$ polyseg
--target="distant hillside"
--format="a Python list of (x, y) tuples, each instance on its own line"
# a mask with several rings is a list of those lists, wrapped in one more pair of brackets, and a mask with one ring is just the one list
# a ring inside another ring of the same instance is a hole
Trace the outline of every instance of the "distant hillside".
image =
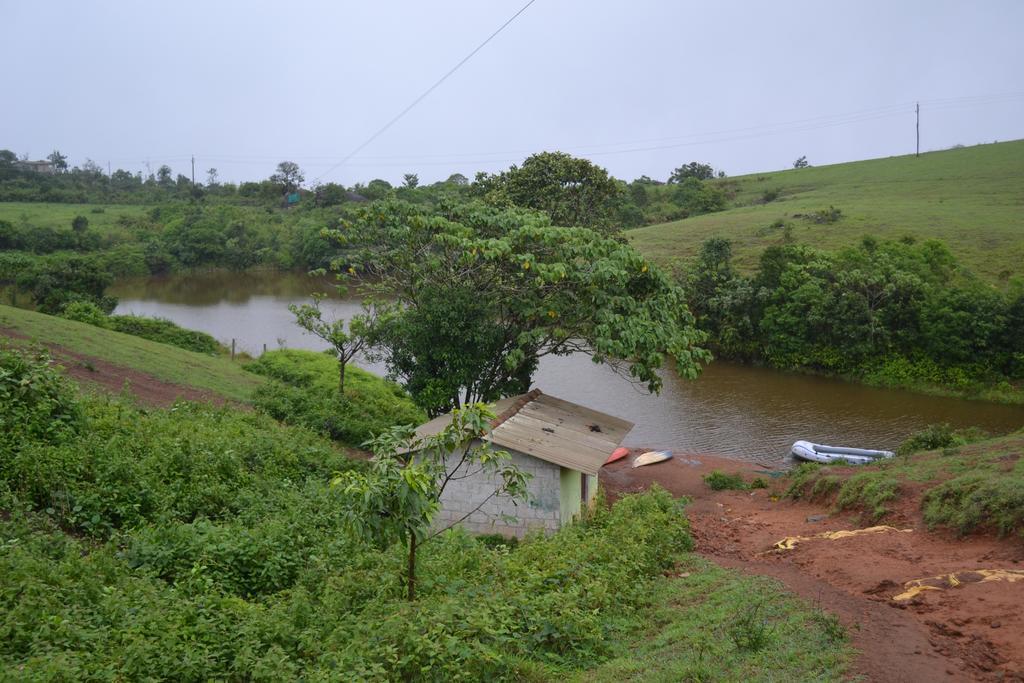
[[(909, 235), (919, 240), (937, 238), (945, 242), (964, 264), (981, 276), (995, 282), (1024, 271), (1024, 140), (928, 153), (826, 166), (747, 175), (715, 181), (734, 195), (729, 210), (627, 231), (631, 243), (652, 259), (665, 263), (694, 256), (703, 241), (716, 235), (732, 239), (737, 266), (752, 268), (763, 248), (783, 240), (788, 222), (793, 240), (829, 250), (854, 243), (866, 234), (893, 239)], [(841, 217), (836, 223), (816, 223), (806, 215), (832, 207), (842, 210)], [(778, 198), (766, 202), (777, 191)]]

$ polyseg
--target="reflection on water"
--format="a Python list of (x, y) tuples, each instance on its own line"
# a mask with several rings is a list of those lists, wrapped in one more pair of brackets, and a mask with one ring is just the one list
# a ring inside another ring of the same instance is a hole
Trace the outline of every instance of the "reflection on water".
[[(682, 380), (669, 370), (664, 373), (665, 385), (660, 395), (653, 396), (585, 356), (543, 358), (534, 384), (547, 393), (629, 419), (637, 424), (627, 438), (629, 445), (672, 448), (695, 452), (713, 452), (769, 463), (783, 462), (793, 441), (798, 439), (869, 448), (893, 448), (910, 432), (932, 423), (947, 422), (957, 427), (976, 426), (997, 434), (1024, 426), (1024, 408), (927, 396), (898, 391), (874, 389), (825, 378), (803, 376), (715, 361), (696, 381)], [(302, 274), (214, 272), (119, 282), (109, 292), (121, 299), (117, 312), (166, 317), (186, 327), (202, 330), (226, 342), (236, 338), (240, 348), (257, 355), (264, 346), (322, 350), (326, 344), (298, 329), (286, 304), (305, 301), (311, 291), (331, 291), (330, 279), (314, 280)], [(336, 316), (347, 317), (359, 309), (358, 299), (334, 297), (323, 306)], [(382, 375), (383, 368), (361, 363)]]

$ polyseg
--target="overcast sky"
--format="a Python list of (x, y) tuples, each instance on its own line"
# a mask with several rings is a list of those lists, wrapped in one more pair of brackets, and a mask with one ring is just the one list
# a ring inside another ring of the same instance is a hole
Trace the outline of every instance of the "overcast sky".
[(686, 2), (643, 0), (537, 0), (479, 53), (348, 164), (330, 170), (521, 8), (527, 0), (287, 2), (0, 0), (0, 59), (5, 66), (0, 111), (0, 147), (38, 159), (59, 148), (77, 165), (87, 159), (138, 172), (164, 164), (188, 175), (190, 155), (195, 154), (198, 180), (211, 165), (227, 180), (265, 179), (284, 158), (301, 164), (307, 179), (351, 183), (381, 177), (397, 183), (405, 172), (417, 172), (423, 183), (445, 178), (453, 172), (498, 171), (539, 150), (560, 150), (588, 157), (620, 178), (666, 178), (674, 167), (692, 160), (705, 161), (733, 175), (787, 167), (802, 154), (814, 165), (909, 153), (914, 149), (914, 101), (921, 101), (921, 150), (1024, 137), (1024, 1)]

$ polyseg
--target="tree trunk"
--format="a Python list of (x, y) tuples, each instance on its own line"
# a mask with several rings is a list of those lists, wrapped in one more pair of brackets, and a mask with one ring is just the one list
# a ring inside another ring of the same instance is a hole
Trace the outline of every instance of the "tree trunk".
[(339, 392), (339, 398), (344, 400), (344, 389), (345, 379), (346, 363), (344, 359), (339, 358), (339, 384), (338, 388)]
[(407, 598), (410, 602), (415, 600), (416, 582), (415, 570), (416, 568), (416, 555), (417, 541), (414, 533), (410, 532), (409, 545), (407, 575)]

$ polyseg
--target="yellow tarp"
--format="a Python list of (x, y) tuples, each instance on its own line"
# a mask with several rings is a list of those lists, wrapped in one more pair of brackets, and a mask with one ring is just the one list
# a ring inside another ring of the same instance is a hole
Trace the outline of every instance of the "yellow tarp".
[(924, 591), (935, 590), (943, 590), (947, 588), (954, 588), (966, 583), (980, 583), (994, 581), (1007, 581), (1012, 582), (1024, 580), (1024, 570), (986, 569), (988, 570), (968, 570), (909, 581), (904, 584), (905, 592), (895, 596), (891, 599), (898, 601), (909, 600)]
[(774, 544), (773, 548), (777, 550), (790, 550), (800, 543), (809, 540), (817, 539), (834, 540), (865, 534), (884, 532), (895, 532), (902, 533), (911, 532), (913, 529), (898, 529), (894, 527), (885, 525), (880, 525), (862, 529), (833, 531), (823, 533), (807, 537), (801, 536), (787, 537)]

